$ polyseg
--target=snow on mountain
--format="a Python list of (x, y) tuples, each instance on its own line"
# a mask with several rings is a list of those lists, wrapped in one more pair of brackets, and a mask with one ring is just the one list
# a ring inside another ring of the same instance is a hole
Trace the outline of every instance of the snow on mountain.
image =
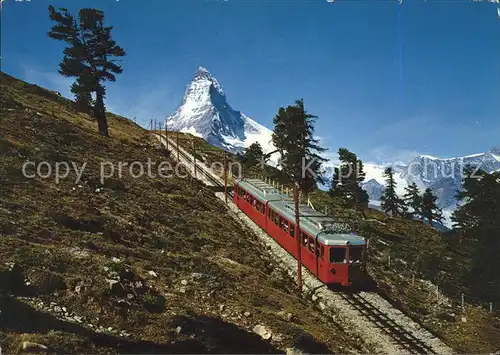
[[(386, 167), (391, 166), (395, 172), (394, 178), (397, 185), (396, 191), (399, 196), (403, 196), (405, 192), (405, 187), (415, 182), (421, 191), (430, 188), (438, 198), (437, 203), (442, 210), (445, 218), (444, 225), (451, 227), (451, 215), (457, 207), (456, 192), (461, 189), (463, 170), (468, 164), (474, 168), (479, 168), (489, 173), (500, 170), (500, 146), (496, 146), (484, 153), (473, 154), (461, 157), (451, 158), (443, 158), (427, 155), (421, 155), (413, 159), (407, 164), (384, 164), (364, 163), (365, 180), (362, 184), (362, 188), (367, 191), (370, 198), (370, 206), (377, 208), (380, 204), (380, 199), (385, 189), (385, 180), (383, 173)], [(327, 164), (324, 168), (325, 176), (331, 181), (320, 188), (325, 189), (330, 189), (333, 174), (334, 164)]]
[[(171, 131), (178, 131), (192, 134), (205, 139), (208, 143), (233, 153), (240, 153), (254, 142), (259, 142), (264, 152), (268, 153), (275, 150), (272, 141), (272, 131), (239, 111), (233, 109), (227, 102), (225, 93), (216, 78), (212, 76), (208, 70), (199, 66), (192, 80), (188, 85), (180, 105), (175, 112), (166, 119), (167, 129)], [(271, 156), (271, 162), (277, 161), (277, 156)]]
[(497, 155), (499, 148), (495, 147), (484, 153), (474, 154), (462, 157), (450, 158), (445, 159), (425, 156), (420, 156), (412, 160), (407, 166), (402, 176), (408, 183), (415, 182), (420, 189), (431, 188), (438, 197), (438, 203), (439, 207), (444, 208), (453, 207), (456, 203), (455, 194), (460, 188), (463, 176), (463, 171), (468, 164), (474, 168), (479, 168), (489, 173), (500, 169), (500, 155)]

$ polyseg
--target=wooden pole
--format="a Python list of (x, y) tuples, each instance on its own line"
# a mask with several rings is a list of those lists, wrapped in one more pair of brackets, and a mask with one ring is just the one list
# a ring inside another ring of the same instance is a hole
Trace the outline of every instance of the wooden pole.
[(461, 296), (461, 305), (463, 309), (464, 306), (464, 293), (462, 293)]
[(228, 195), (227, 177), (227, 154), (224, 150), (224, 188), (225, 202), (227, 205), (228, 199), (227, 200)]
[(299, 293), (302, 293), (302, 279), (301, 256), (301, 236), (300, 229), (299, 206), (298, 186), (297, 182), (294, 186), (294, 192), (295, 214), (295, 234), (297, 250), (297, 277), (298, 289)]

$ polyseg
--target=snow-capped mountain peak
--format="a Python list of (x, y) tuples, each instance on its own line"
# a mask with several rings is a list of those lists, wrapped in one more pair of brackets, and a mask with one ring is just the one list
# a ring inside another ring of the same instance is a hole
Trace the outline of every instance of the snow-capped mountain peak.
[(272, 142), (272, 131), (253, 120), (239, 111), (234, 110), (227, 102), (226, 96), (221, 86), (215, 77), (205, 68), (200, 66), (194, 74), (192, 81), (188, 84), (183, 98), (180, 105), (175, 112), (166, 119), (167, 129), (173, 131), (179, 131), (189, 133), (204, 138), (208, 143), (234, 153), (240, 152), (256, 141), (260, 143), (265, 153), (275, 151)]

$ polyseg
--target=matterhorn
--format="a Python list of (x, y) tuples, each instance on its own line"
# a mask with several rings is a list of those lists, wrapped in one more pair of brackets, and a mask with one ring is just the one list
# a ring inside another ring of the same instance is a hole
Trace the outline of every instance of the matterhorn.
[(178, 131), (192, 134), (204, 139), (209, 143), (232, 153), (240, 153), (254, 142), (259, 142), (265, 154), (275, 150), (272, 143), (272, 131), (253, 120), (239, 111), (233, 109), (227, 102), (226, 96), (219, 82), (212, 76), (208, 70), (202, 67), (198, 67), (193, 79), (188, 85), (180, 105), (175, 112), (166, 119), (167, 129), (171, 131)]

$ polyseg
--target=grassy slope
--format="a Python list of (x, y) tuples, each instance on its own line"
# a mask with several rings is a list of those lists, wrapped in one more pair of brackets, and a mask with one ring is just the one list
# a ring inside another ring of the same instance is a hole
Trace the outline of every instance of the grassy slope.
[[(419, 221), (414, 221), (398, 218), (389, 218), (378, 210), (368, 210), (365, 219), (356, 211), (344, 208), (341, 201), (331, 198), (326, 192), (318, 191), (311, 194), (310, 198), (316, 209), (324, 210), (326, 206), (331, 215), (342, 220), (348, 220), (360, 234), (369, 239), (369, 274), (373, 279), (380, 293), (407, 314), (421, 322), (430, 330), (437, 334), (456, 350), (465, 353), (484, 353), (500, 350), (500, 320), (498, 313), (490, 314), (485, 310), (485, 300), (478, 297), (473, 303), (467, 295), (465, 308), (459, 306), (460, 293), (470, 295), (477, 291), (462, 281), (462, 273), (467, 269), (470, 258), (467, 246)], [(440, 297), (436, 297), (436, 285), (439, 285)], [(500, 301), (494, 298), (495, 305)]]
[[(48, 345), (51, 352), (67, 353), (172, 352), (276, 352), (294, 345), (312, 352), (344, 351), (358, 345), (348, 340), (345, 334), (310, 305), (293, 294), (290, 281), (275, 271), (273, 264), (251, 234), (228, 216), (225, 207), (202, 183), (190, 178), (132, 178), (126, 172), (121, 180), (116, 176), (100, 184), (99, 165), (102, 161), (145, 161), (148, 157), (157, 162), (166, 159), (163, 150), (156, 146), (148, 133), (125, 118), (110, 115), (110, 139), (98, 137), (96, 124), (85, 115), (73, 112), (69, 101), (36, 86), (28, 84), (1, 73), (0, 200), (0, 345), (6, 353), (17, 352), (22, 341), (29, 340)], [(60, 161), (88, 162), (81, 183), (74, 184), (74, 172), (57, 185), (50, 179), (26, 179), (20, 172), (25, 159), (54, 163)], [(263, 324), (284, 336), (284, 340), (268, 343), (250, 331), (256, 324)], [(65, 307), (70, 314), (84, 317), (81, 323), (55, 318), (56, 307)], [(293, 314), (292, 320), (288, 321), (278, 314), (282, 309)], [(104, 333), (96, 333), (93, 329), (100, 326), (114, 328)], [(130, 333), (128, 338), (118, 337), (115, 330)]]
[[(460, 242), (450, 234), (445, 235), (419, 221), (389, 218), (381, 212), (369, 209), (365, 221), (359, 213), (351, 209), (345, 208), (340, 200), (333, 199), (326, 192), (316, 191), (309, 196), (316, 209), (327, 212), (338, 220), (347, 222), (362, 235), (370, 239), (370, 273), (382, 294), (399, 308), (414, 318), (420, 320), (429, 329), (440, 336), (449, 344), (461, 352), (480, 353), (500, 350), (500, 320), (497, 314), (491, 315), (484, 311), (487, 302), (493, 301), (497, 306), (500, 301), (500, 294), (497, 298), (481, 297), (479, 290), (463, 282), (463, 272), (467, 270), (470, 257), (468, 246)], [(223, 161), (223, 152), (200, 139), (187, 134), (180, 134), (180, 145), (192, 152), (191, 139), (196, 142), (201, 157), (209, 164), (215, 161)], [(269, 167), (264, 171), (253, 167), (246, 172), (247, 176), (264, 176), (286, 184), (278, 170)], [(434, 286), (421, 280), (429, 280), (438, 285), (445, 296), (451, 297), (451, 305), (449, 300), (437, 299)], [(467, 295), (465, 309), (457, 307), (462, 291)], [(483, 307), (470, 306), (471, 301), (469, 295), (476, 295), (473, 305), (481, 304)], [(228, 154), (229, 161), (238, 161), (236, 156)], [(176, 137), (175, 133), (171, 133), (172, 139)], [(389, 255), (392, 260), (389, 268)], [(417, 278), (414, 284), (413, 275)], [(463, 322), (462, 317), (468, 321)]]

